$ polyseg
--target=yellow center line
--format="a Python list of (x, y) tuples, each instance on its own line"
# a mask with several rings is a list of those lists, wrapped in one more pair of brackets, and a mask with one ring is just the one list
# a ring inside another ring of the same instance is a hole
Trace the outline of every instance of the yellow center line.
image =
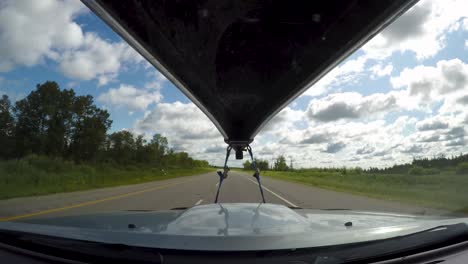
[(71, 205), (57, 208), (40, 211), (26, 214), (8, 217), (0, 218), (0, 222), (3, 221), (10, 221), (27, 218), (29, 217), (47, 214), (71, 209), (81, 207), (93, 205), (104, 202), (123, 198), (147, 192), (165, 188), (189, 182), (194, 180), (186, 180), (186, 181), (168, 184), (150, 188), (145, 189), (138, 191), (123, 194), (109, 197), (92, 201), (85, 202)]

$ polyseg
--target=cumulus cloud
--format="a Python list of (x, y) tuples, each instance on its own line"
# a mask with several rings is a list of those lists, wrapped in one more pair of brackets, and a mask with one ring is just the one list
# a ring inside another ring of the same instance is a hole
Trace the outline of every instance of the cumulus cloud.
[(107, 84), (121, 69), (123, 63), (139, 63), (144, 59), (127, 44), (122, 42), (112, 43), (103, 40), (93, 33), (86, 33), (84, 39), (80, 46), (76, 49), (71, 49), (64, 52), (59, 60), (59, 69), (66, 75), (73, 78), (83, 80), (90, 80), (99, 77), (100, 84), (103, 85)]
[(323, 133), (314, 134), (300, 141), (301, 144), (318, 144), (325, 143), (331, 140), (332, 136), (330, 133), (322, 132)]
[(465, 95), (461, 97), (455, 100), (457, 101), (457, 102), (463, 105), (468, 105), (468, 95)]
[(397, 76), (391, 78), (391, 83), (394, 88), (407, 88), (411, 96), (419, 97), (422, 101), (430, 102), (435, 99), (443, 99), (442, 95), (444, 95), (468, 88), (468, 65), (463, 62), (459, 59), (453, 59), (451, 60), (444, 60), (438, 61), (435, 67), (431, 66), (417, 66), (413, 68), (406, 68)]
[(117, 88), (112, 88), (98, 96), (98, 100), (104, 104), (109, 106), (124, 107), (132, 111), (139, 110), (146, 110), (149, 105), (153, 103), (157, 103), (161, 101), (162, 97), (159, 90), (153, 91), (143, 89), (139, 89), (131, 85), (122, 84)]
[(414, 145), (416, 144), (412, 145), (400, 151), (403, 153), (410, 154), (418, 154), (423, 152), (424, 150), (424, 148), (422, 146), (418, 145)]
[(466, 146), (467, 142), (464, 138), (457, 138), (459, 139), (452, 140), (446, 143), (445, 146), (451, 147)]
[(262, 133), (293, 127), (295, 124), (295, 122), (299, 121), (303, 118), (304, 114), (304, 112), (300, 110), (294, 110), (289, 107), (287, 107), (282, 110), (275, 116), (265, 125), (261, 131)]
[(465, 136), (465, 131), (464, 127), (454, 127), (445, 133), (445, 140), (453, 140), (457, 139), (462, 138)]
[(416, 126), (419, 131), (427, 131), (434, 130), (445, 129), (449, 127), (449, 124), (446, 122), (442, 121), (438, 119), (427, 119), (417, 123)]
[(442, 139), (441, 135), (437, 134), (438, 133), (433, 133), (433, 134), (425, 136), (421, 136), (421, 138), (417, 141), (422, 142), (429, 143), (433, 142), (437, 142), (441, 140)]
[(145, 115), (143, 119), (137, 121), (134, 128), (138, 131), (153, 133), (159, 132), (169, 136), (170, 134), (170, 138), (177, 138), (183, 141), (187, 141), (198, 140), (202, 141), (217, 138), (222, 140), (222, 136), (210, 120), (192, 103), (187, 103), (175, 102), (173, 103), (160, 103), (156, 105), (155, 109)]
[[(207, 160), (213, 164), (223, 164), (226, 147), (223, 138), (217, 129), (204, 113), (196, 106), (192, 103), (172, 102), (174, 103), (158, 103), (153, 110), (146, 112), (143, 118), (136, 120), (132, 129), (135, 133), (149, 135), (159, 133), (168, 138), (170, 146), (177, 151), (186, 151), (193, 157)], [(231, 161), (230, 165), (236, 164), (240, 166), (240, 162)]]
[(371, 146), (367, 146), (360, 148), (356, 150), (356, 154), (359, 155), (371, 154), (372, 153), (375, 151), (375, 148)]
[(354, 92), (343, 93), (333, 94), (318, 100), (316, 99), (311, 101), (308, 108), (307, 113), (309, 117), (318, 120), (325, 122), (334, 121), (341, 119), (352, 119), (363, 118), (393, 109), (397, 106), (397, 98), (393, 93), (383, 94), (378, 93), (367, 96), (362, 96), (361, 94)]
[(333, 69), (329, 72), (322, 78), (316, 83), (303, 93), (304, 95), (311, 96), (315, 96), (323, 94), (325, 91), (329, 90), (333, 87), (338, 87), (343, 84), (357, 82), (364, 72), (366, 63), (369, 59), (364, 56), (361, 56), (354, 59), (347, 60)]
[(226, 147), (225, 146), (221, 146), (217, 145), (219, 146), (212, 146), (205, 149), (205, 153), (222, 153), (226, 151)]
[(31, 66), (40, 63), (46, 58), (55, 59), (59, 57), (59, 52), (67, 49), (79, 47), (83, 40), (83, 33), (79, 25), (73, 21), (74, 17), (86, 10), (80, 1), (53, 1), (49, 0), (41, 1), (28, 0), (30, 1), (15, 0), (11, 1), (3, 1), (0, 7), (0, 50), (0, 71), (8, 71), (12, 69), (17, 65)]
[(388, 64), (384, 66), (381, 64), (377, 64), (369, 68), (372, 73), (371, 78), (375, 79), (379, 77), (390, 76), (393, 70), (393, 66), (390, 64)]
[(323, 152), (328, 153), (336, 153), (340, 151), (346, 147), (346, 144), (342, 142), (337, 142), (335, 143), (328, 143), (326, 147), (323, 151)]
[(121, 71), (123, 63), (138, 63), (145, 60), (128, 45), (123, 41), (113, 43), (102, 39), (96, 34), (92, 32), (83, 32), (82, 28), (73, 20), (88, 9), (79, 1), (69, 0), (47, 0), (41, 1), (27, 0), (3, 1), (0, 10), (0, 59), (0, 71), (8, 71), (17, 66), (32, 66), (44, 62), (47, 58), (58, 63), (58, 69), (67, 76), (79, 80), (85, 80), (98, 79), (98, 85), (104, 85), (116, 78), (117, 74)]
[(408, 51), (414, 53), (416, 57), (421, 59), (431, 57), (435, 55), (445, 47), (446, 37), (447, 33), (457, 29), (460, 25), (461, 18), (466, 17), (466, 11), (468, 8), (468, 3), (463, 0), (454, 0), (450, 1), (442, 0), (423, 0), (418, 3), (365, 45), (363, 49), (367, 56), (371, 58), (382, 59), (387, 57), (396, 52), (403, 52)]

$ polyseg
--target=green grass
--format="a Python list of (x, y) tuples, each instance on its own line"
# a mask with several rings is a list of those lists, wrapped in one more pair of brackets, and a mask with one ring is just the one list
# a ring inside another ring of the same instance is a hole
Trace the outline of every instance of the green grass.
[(18, 160), (0, 161), (0, 199), (6, 199), (16, 197), (40, 195), (55, 193), (77, 191), (105, 187), (133, 184), (139, 183), (192, 175), (214, 171), (214, 168), (176, 168), (162, 169), (139, 165), (125, 166), (126, 167), (107, 164), (94, 165), (82, 164), (76, 164), (72, 162), (59, 159), (53, 159), (45, 157), (31, 156)]
[(345, 175), (340, 171), (323, 171), (311, 169), (310, 170), (292, 171), (281, 172), (277, 171), (264, 171), (261, 175), (270, 177), (343, 192), (347, 192), (381, 199), (399, 201), (412, 204), (467, 213), (468, 213), (468, 174), (460, 175), (450, 171), (432, 175), (385, 174), (375, 174), (362, 172), (348, 171)]

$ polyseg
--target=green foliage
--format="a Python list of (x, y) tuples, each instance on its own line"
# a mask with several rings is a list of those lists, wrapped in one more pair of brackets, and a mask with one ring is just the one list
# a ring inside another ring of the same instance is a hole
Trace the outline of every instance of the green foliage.
[(3, 95), (0, 101), (0, 158), (7, 158), (13, 153), (14, 147), (14, 140), (13, 136), (14, 130), (14, 121), (13, 117), (11, 113), (11, 104), (7, 95)]
[[(267, 160), (257, 159), (255, 159), (256, 164), (257, 168), (261, 171), (264, 171), (269, 170), (269, 164)], [(253, 166), (250, 160), (246, 160), (243, 164), (243, 169), (246, 170), (252, 170), (253, 168)]]
[(170, 168), (164, 169), (151, 167), (147, 164), (139, 164), (138, 166), (114, 164), (110, 163), (88, 164), (78, 164), (72, 161), (67, 161), (60, 158), (56, 158), (44, 156), (30, 155), (24, 158), (12, 160), (0, 161), (0, 199), (24, 196), (39, 195), (53, 193), (74, 191), (128, 184), (167, 179), (177, 177), (186, 176), (213, 171), (213, 169), (205, 167), (205, 163), (202, 167), (190, 168)]
[(258, 166), (259, 170), (264, 171), (269, 170), (269, 164), (267, 160), (259, 159), (255, 159), (256, 160), (257, 168)]
[(71, 157), (76, 160), (82, 161), (95, 159), (106, 138), (106, 133), (112, 122), (107, 111), (97, 108), (93, 103), (92, 96), (77, 96), (73, 90), (61, 90), (56, 82), (48, 81), (36, 86), (36, 90), (32, 91), (26, 98), (16, 102), (14, 109), (16, 120), (16, 127), (14, 135), (16, 145), (15, 152), (9, 156), (14, 157), (22, 157), (29, 154), (34, 154), (61, 157)]
[(252, 169), (252, 165), (250, 161), (251, 160), (246, 160), (243, 164), (243, 169), (246, 170), (250, 170)]
[(192, 159), (186, 152), (176, 153), (168, 148), (168, 139), (157, 133), (148, 141), (141, 135), (135, 135), (128, 131), (121, 131), (106, 135), (112, 123), (108, 112), (95, 106), (91, 95), (77, 96), (73, 90), (61, 90), (56, 82), (48, 81), (36, 86), (36, 90), (32, 91), (28, 96), (17, 102), (12, 108), (7, 96), (3, 96), (0, 101), (0, 159), (22, 158), (30, 155), (47, 156), (59, 160), (72, 160), (79, 163), (83, 162), (96, 164), (104, 162), (116, 165), (125, 165), (144, 164), (159, 168), (168, 167), (188, 168), (208, 166), (208, 162)]
[(273, 169), (277, 171), (287, 171), (289, 168), (286, 162), (285, 156), (281, 155), (276, 158)]
[(413, 175), (422, 175), (426, 174), (424, 172), (424, 168), (417, 166), (413, 166), (410, 170), (409, 168), (408, 174)]
[(442, 171), (438, 174), (423, 174), (416, 177), (411, 177), (407, 173), (397, 174), (387, 174), (368, 172), (348, 169), (346, 175), (341, 174), (340, 169), (303, 169), (292, 171), (270, 171), (262, 175), (318, 187), (384, 199), (395, 200), (426, 206), (452, 210), (459, 210), (463, 208), (468, 208), (468, 202), (466, 190), (468, 186), (468, 177), (460, 177), (448, 171)]
[(468, 162), (468, 154), (461, 154), (457, 156), (448, 157), (441, 155), (431, 158), (424, 158), (414, 159), (411, 163), (407, 164), (401, 164), (395, 165), (391, 167), (379, 169), (380, 168), (371, 168), (367, 170), (369, 172), (385, 174), (408, 174), (421, 173), (423, 172), (419, 169), (414, 170), (410, 173), (411, 168), (424, 168), (424, 174), (438, 174), (438, 173), (456, 168), (459, 164), (464, 162)]
[(456, 173), (461, 175), (466, 174), (468, 174), (468, 162), (465, 162), (458, 164), (456, 168)]

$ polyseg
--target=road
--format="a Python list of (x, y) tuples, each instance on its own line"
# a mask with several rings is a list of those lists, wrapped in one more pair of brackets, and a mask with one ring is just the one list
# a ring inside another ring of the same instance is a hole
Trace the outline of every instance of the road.
[[(213, 203), (219, 179), (214, 172), (205, 174), (146, 183), (76, 192), (33, 197), (16, 198), (0, 201), (0, 221), (11, 221), (27, 219), (35, 217), (47, 217), (100, 212), (130, 210), (162, 210), (181, 207), (190, 207), (195, 205)], [(438, 213), (430, 209), (407, 205), (397, 202), (380, 200), (346, 193), (332, 191), (274, 179), (263, 176), (262, 180), (266, 201), (272, 203), (305, 208), (324, 209), (350, 209), (357, 210), (412, 213), (418, 214), (427, 213)], [(218, 201), (222, 203), (241, 202), (256, 203), (261, 201), (258, 185), (253, 177), (244, 173), (236, 172), (230, 172), (229, 176), (223, 183)]]

